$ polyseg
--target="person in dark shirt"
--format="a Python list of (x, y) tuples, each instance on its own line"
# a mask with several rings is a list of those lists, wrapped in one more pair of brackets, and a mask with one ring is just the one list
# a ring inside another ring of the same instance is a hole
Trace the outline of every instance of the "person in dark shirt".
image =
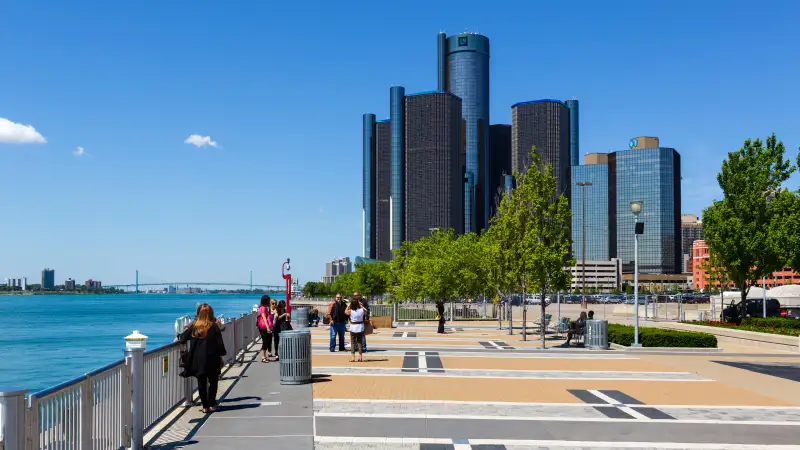
[(179, 337), (179, 341), (183, 343), (190, 342), (189, 373), (197, 378), (198, 390), (202, 405), (202, 412), (209, 413), (216, 411), (216, 398), (219, 379), (222, 367), (222, 357), (226, 355), (226, 351), (222, 337), (222, 333), (217, 325), (213, 309), (209, 304), (202, 304), (198, 309), (197, 317), (190, 327), (183, 331)]
[(309, 327), (317, 327), (319, 323), (320, 319), (319, 313), (318, 309), (314, 309), (309, 313), (308, 317), (308, 321)]

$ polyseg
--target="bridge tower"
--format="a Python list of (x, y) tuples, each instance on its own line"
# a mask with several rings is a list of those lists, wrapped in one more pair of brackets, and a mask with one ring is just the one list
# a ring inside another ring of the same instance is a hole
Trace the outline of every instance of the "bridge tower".
[(139, 272), (137, 268), (136, 272), (135, 285), (135, 291), (137, 295), (139, 292)]
[(250, 271), (250, 290), (252, 293), (253, 289), (252, 274), (252, 268)]

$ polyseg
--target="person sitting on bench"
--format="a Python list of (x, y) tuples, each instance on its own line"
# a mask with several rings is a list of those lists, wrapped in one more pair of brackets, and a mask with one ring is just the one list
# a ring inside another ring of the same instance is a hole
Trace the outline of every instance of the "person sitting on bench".
[(587, 316), (586, 312), (581, 312), (579, 318), (575, 322), (572, 328), (568, 332), (567, 339), (565, 343), (566, 346), (569, 346), (573, 335), (581, 335), (584, 333), (585, 321), (587, 320)]

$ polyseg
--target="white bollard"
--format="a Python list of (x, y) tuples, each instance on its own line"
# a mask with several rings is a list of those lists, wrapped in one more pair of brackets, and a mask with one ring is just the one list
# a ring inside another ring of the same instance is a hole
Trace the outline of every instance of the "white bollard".
[(143, 358), (146, 347), (147, 336), (143, 335), (136, 330), (130, 335), (125, 337), (126, 345), (125, 349), (126, 359), (129, 358), (131, 374), (132, 394), (131, 398), (132, 418), (131, 441), (131, 450), (143, 450), (144, 426), (144, 362)]

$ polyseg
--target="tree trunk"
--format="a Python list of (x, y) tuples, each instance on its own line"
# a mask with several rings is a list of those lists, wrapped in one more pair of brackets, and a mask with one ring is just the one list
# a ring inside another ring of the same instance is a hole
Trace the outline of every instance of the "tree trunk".
[(545, 290), (543, 286), (541, 297), (541, 314), (540, 319), (541, 321), (540, 326), (540, 330), (542, 350), (546, 348), (546, 340), (545, 342), (546, 335), (545, 322), (546, 324), (545, 317), (546, 306), (545, 299)]

